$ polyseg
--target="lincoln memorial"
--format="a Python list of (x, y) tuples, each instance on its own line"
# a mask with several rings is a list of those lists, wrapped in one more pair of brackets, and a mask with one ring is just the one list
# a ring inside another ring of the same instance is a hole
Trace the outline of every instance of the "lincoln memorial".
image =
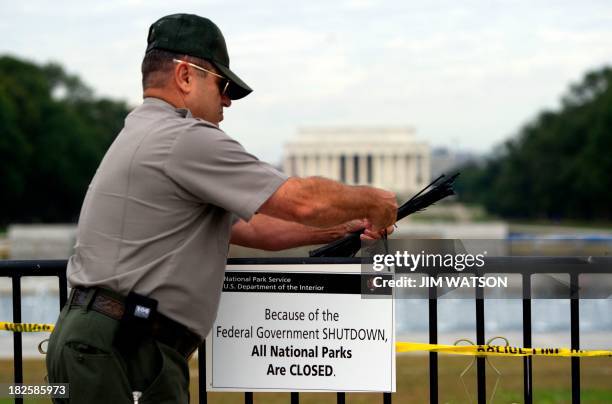
[(402, 197), (410, 196), (426, 185), (430, 179), (430, 154), (428, 144), (417, 140), (413, 129), (409, 127), (330, 127), (328, 128), (308, 128), (300, 129), (296, 138), (285, 145), (283, 164), (283, 168), (286, 173), (293, 176), (321, 176), (341, 181), (348, 184), (370, 185), (392, 190)]

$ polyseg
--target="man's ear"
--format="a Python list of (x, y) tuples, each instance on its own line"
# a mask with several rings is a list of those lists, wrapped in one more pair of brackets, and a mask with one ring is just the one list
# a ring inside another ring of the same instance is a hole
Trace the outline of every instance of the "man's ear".
[(179, 89), (185, 93), (190, 93), (192, 88), (193, 82), (193, 77), (191, 77), (189, 70), (186, 64), (178, 63), (174, 68), (174, 80)]

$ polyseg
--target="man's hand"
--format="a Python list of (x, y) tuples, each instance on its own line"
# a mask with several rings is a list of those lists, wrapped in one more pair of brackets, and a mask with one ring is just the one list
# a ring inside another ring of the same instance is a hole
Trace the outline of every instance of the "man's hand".
[(371, 226), (370, 231), (379, 232), (393, 225), (397, 218), (397, 212), (398, 206), (395, 194), (392, 192), (376, 188), (369, 188), (368, 190), (375, 202), (374, 207), (370, 212), (369, 219)]
[[(385, 232), (385, 229), (377, 231), (374, 231), (370, 222), (368, 219), (357, 219), (344, 223), (345, 233), (342, 237), (358, 231), (364, 230), (364, 233), (360, 235), (360, 240), (374, 240), (382, 238)], [(386, 228), (387, 235), (392, 234), (395, 229), (393, 225)]]

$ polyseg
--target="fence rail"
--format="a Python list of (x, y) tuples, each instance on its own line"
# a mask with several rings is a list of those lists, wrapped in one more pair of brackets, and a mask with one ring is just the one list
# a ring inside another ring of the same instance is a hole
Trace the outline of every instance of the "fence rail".
[[(495, 259), (489, 258), (495, 268), (496, 263), (504, 267), (504, 273), (521, 273), (523, 294), (522, 308), (523, 326), (523, 347), (532, 347), (531, 294), (531, 275), (543, 273), (564, 273), (556, 268), (567, 268), (569, 263), (573, 269), (569, 274), (571, 291), (579, 291), (579, 274), (593, 272), (585, 259), (578, 257), (503, 257)], [(57, 277), (59, 286), (59, 309), (67, 302), (66, 260), (36, 260), (22, 261), (0, 260), (0, 277), (8, 277), (12, 279), (13, 322), (17, 323), (21, 322), (21, 277)], [(359, 259), (353, 258), (276, 258), (240, 259), (228, 259), (229, 265), (284, 264), (335, 264), (360, 263)], [(477, 288), (475, 297), (476, 335), (476, 344), (485, 345), (485, 301), (482, 288)], [(429, 343), (438, 344), (438, 303), (437, 288), (431, 287), (429, 298)], [(580, 349), (579, 311), (580, 297), (575, 294), (570, 303), (571, 349)], [(438, 377), (438, 353), (429, 352), (429, 381), (430, 403), (437, 404), (439, 388)], [(23, 374), (22, 337), (20, 331), (13, 334), (14, 346), (14, 383), (23, 383)], [(528, 356), (523, 358), (523, 374), (524, 404), (531, 404), (533, 399), (532, 359)], [(486, 404), (486, 378), (485, 359), (479, 356), (476, 360), (477, 370), (477, 403)], [(572, 404), (580, 403), (580, 357), (571, 357), (571, 380)], [(199, 374), (199, 404), (207, 404), (206, 382), (205, 350), (203, 344), (199, 350), (198, 360)], [(602, 271), (600, 265), (595, 272), (612, 273), (612, 258), (597, 257), (597, 261), (605, 263), (606, 270)], [(521, 269), (509, 270), (504, 264), (521, 260)], [(382, 403), (388, 404), (392, 402), (392, 393), (382, 393)], [(245, 404), (253, 404), (253, 392), (244, 392)], [(295, 392), (290, 395), (291, 404), (299, 404), (299, 393)], [(346, 399), (345, 393), (337, 392), (337, 403), (344, 404)], [(15, 397), (15, 403), (22, 404), (24, 399)], [(576, 265), (585, 264), (583, 269), (576, 270)]]

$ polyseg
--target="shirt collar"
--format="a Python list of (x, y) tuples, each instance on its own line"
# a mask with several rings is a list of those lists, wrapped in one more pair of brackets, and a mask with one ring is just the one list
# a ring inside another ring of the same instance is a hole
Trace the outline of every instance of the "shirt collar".
[(190, 110), (185, 108), (178, 108), (174, 106), (166, 101), (159, 98), (151, 97), (145, 97), (142, 104), (157, 105), (167, 109), (174, 111), (184, 118), (194, 118)]

